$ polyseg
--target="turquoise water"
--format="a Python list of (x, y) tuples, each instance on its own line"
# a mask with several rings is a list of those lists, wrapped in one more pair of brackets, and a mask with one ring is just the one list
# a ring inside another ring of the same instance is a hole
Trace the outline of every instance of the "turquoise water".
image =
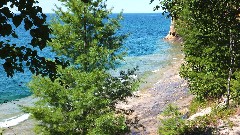
[[(123, 46), (127, 48), (128, 56), (125, 57), (125, 60), (122, 64), (117, 70), (124, 69), (132, 68), (138, 66), (139, 68), (139, 73), (149, 72), (161, 68), (170, 58), (170, 54), (173, 46), (167, 43), (162, 40), (167, 34), (169, 30), (170, 23), (170, 19), (166, 19), (165, 17), (160, 14), (123, 14), (124, 19), (121, 23), (123, 28), (118, 33), (130, 33), (130, 35), (125, 42)], [(0, 103), (7, 102), (13, 100), (19, 99), (31, 95), (26, 85), (30, 80), (32, 75), (26, 68), (24, 73), (17, 73), (11, 78), (7, 77), (2, 66), (0, 66)], [(10, 37), (5, 38), (1, 37), (0, 41), (10, 39), (12, 43), (17, 43), (18, 45), (22, 45), (30, 41), (31, 37), (30, 38), (29, 32), (25, 32), (22, 25), (17, 31), (19, 35), (19, 39), (13, 39)], [(51, 48), (47, 48), (39, 53), (43, 56), (50, 58), (54, 56), (54, 53), (51, 52)], [(48, 20), (50, 20), (52, 15), (48, 14)], [(111, 71), (117, 75), (118, 71)], [(2, 64), (4, 60), (0, 60), (0, 64)]]

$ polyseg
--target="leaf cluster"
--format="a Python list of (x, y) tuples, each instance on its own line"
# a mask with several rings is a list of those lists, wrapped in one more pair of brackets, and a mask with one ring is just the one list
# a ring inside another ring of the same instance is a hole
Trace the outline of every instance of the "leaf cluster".
[[(160, 5), (156, 5), (153, 10), (159, 10), (161, 8), (163, 11), (162, 15), (163, 13), (163, 15), (167, 14), (167, 17), (171, 17), (175, 19), (177, 19), (179, 14), (180, 14), (181, 11), (182, 13), (183, 8), (182, 4), (182, 0), (160, 0), (162, 1), (158, 0), (160, 1), (159, 4)], [(151, 0), (150, 3), (151, 4), (154, 0)]]
[[(3, 66), (8, 76), (13, 76), (15, 72), (24, 72), (24, 66), (27, 66), (32, 73), (41, 74), (44, 76), (48, 75), (53, 79), (56, 72), (56, 65), (60, 65), (62, 64), (66, 66), (66, 62), (60, 62), (59, 58), (54, 61), (45, 59), (45, 58), (40, 56), (36, 50), (36, 48), (41, 50), (46, 47), (46, 43), (50, 40), (49, 33), (50, 33), (50, 29), (46, 23), (46, 15), (42, 13), (42, 8), (34, 5), (39, 2), (35, 0), (4, 0), (0, 2), (0, 35), (1, 39), (0, 44), (0, 58), (4, 60)], [(24, 30), (29, 31), (32, 38), (30, 42), (25, 42), (25, 44), (13, 43), (12, 40), (20, 40), (18, 37), (18, 34), (16, 30), (18, 28), (24, 24)], [(10, 8), (17, 8), (18, 13), (13, 13)], [(11, 41), (6, 39), (7, 37), (11, 38)]]

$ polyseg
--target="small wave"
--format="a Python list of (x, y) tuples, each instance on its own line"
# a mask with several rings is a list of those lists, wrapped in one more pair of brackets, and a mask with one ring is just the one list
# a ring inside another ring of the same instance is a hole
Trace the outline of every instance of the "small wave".
[(151, 71), (154, 73), (155, 73), (161, 70), (159, 69), (155, 70)]
[(28, 119), (30, 115), (31, 114), (22, 114), (24, 115), (17, 116), (7, 119), (3, 122), (0, 122), (0, 128), (4, 128), (14, 126), (20, 123), (21, 122), (22, 122)]

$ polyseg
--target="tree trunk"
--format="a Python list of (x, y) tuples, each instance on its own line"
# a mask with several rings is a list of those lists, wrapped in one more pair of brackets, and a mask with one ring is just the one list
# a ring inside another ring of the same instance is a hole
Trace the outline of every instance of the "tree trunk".
[(228, 108), (229, 104), (229, 103), (231, 91), (231, 80), (233, 72), (232, 69), (233, 71), (232, 66), (233, 68), (234, 58), (234, 53), (233, 49), (234, 45), (234, 42), (232, 38), (232, 33), (230, 28), (230, 42), (229, 47), (230, 59), (230, 63), (228, 77), (227, 93), (227, 99), (226, 104)]

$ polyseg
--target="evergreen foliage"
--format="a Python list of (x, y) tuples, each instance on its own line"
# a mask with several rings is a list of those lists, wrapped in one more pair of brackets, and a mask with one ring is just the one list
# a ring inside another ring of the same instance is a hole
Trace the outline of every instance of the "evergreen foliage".
[[(67, 56), (70, 60), (72, 64), (80, 64), (79, 68), (85, 71), (91, 71), (96, 68), (101, 69), (105, 69), (114, 68), (117, 59), (122, 59), (122, 54), (117, 52), (120, 47), (121, 47), (126, 35), (115, 35), (116, 32), (120, 27), (119, 21), (123, 18), (120, 13), (116, 19), (109, 18), (110, 11), (106, 10), (106, 4), (103, 3), (102, 0), (90, 1), (86, 3), (77, 1), (69, 1), (69, 2), (62, 0), (62, 2), (66, 2), (64, 6), (68, 7), (68, 11), (64, 12), (59, 7), (56, 13), (58, 17), (53, 22), (51, 26), (53, 30), (52, 34), (55, 36), (52, 42), (48, 44), (53, 47), (54, 51), (58, 54)], [(60, 22), (63, 21), (64, 25)], [(74, 44), (76, 46), (71, 46)]]
[(84, 135), (88, 134), (111, 135), (124, 134), (129, 131), (128, 123), (124, 116), (124, 110), (120, 110), (116, 108), (116, 104), (121, 101), (125, 101), (127, 97), (132, 96), (132, 92), (137, 88), (138, 81), (133, 77), (136, 69), (121, 72), (119, 77), (115, 77), (108, 73), (108, 69), (114, 69), (117, 60), (122, 59), (123, 53), (118, 52), (122, 45), (126, 35), (117, 35), (116, 32), (120, 27), (119, 22), (122, 19), (121, 14), (115, 19), (109, 17), (111, 11), (107, 10), (105, 0), (91, 0), (87, 1), (75, 0), (61, 0), (68, 10), (64, 11), (60, 8), (56, 9), (57, 17), (53, 22), (51, 26), (52, 30), (53, 38), (49, 44), (59, 56), (63, 55), (67, 57), (72, 65), (64, 69), (58, 66), (57, 78), (53, 81), (47, 77), (35, 76), (29, 86), (35, 97), (39, 98), (34, 107), (28, 107), (24, 109), (31, 113), (40, 123), (37, 127), (37, 133), (46, 134), (56, 134), (60, 135), (67, 134), (80, 134)]

